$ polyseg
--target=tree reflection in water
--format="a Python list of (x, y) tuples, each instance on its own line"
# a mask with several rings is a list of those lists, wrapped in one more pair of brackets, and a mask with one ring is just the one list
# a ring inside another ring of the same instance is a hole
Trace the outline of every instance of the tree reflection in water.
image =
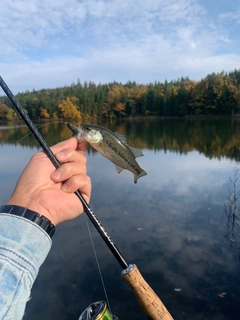
[[(233, 177), (229, 177), (228, 186), (228, 194), (226, 199), (225, 199), (223, 211), (223, 218), (226, 219), (226, 223), (225, 228), (226, 230), (225, 237), (229, 242), (231, 246), (237, 246), (237, 240), (239, 239), (240, 233), (240, 190), (238, 185), (240, 176), (239, 168), (235, 166), (234, 170)], [(239, 255), (239, 261), (240, 259), (240, 253)]]

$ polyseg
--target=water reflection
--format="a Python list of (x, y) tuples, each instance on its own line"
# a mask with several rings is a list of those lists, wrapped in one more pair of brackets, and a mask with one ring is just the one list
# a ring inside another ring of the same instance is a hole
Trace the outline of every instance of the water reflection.
[[(157, 122), (138, 122), (108, 123), (108, 128), (114, 131), (125, 132), (130, 145), (143, 148), (144, 156), (137, 160), (148, 174), (134, 185), (132, 174), (124, 170), (119, 176), (113, 165), (109, 161), (93, 151), (88, 152), (88, 172), (92, 179), (93, 187), (91, 206), (117, 246), (123, 254), (128, 263), (136, 263), (145, 278), (163, 301), (175, 319), (238, 319), (240, 310), (239, 266), (238, 252), (225, 241), (225, 223), (222, 219), (223, 206), (228, 190), (228, 179), (232, 174), (239, 158), (238, 149), (239, 142), (237, 125), (225, 122), (227, 129), (223, 129), (223, 122), (189, 122), (167, 121)], [(32, 292), (32, 298), (28, 304), (25, 319), (78, 319), (79, 315), (91, 302), (105, 298), (89, 238), (84, 214), (77, 219), (59, 226), (53, 241), (53, 247), (41, 270)], [(91, 230), (113, 313), (121, 319), (146, 319), (130, 290), (120, 277), (121, 269), (92, 226)], [(1, 147), (1, 160), (3, 153), (5, 158), (1, 164), (5, 163), (8, 173), (4, 176), (4, 169), (0, 173), (2, 182), (13, 179), (10, 172), (16, 162), (14, 158), (7, 162), (7, 153), (11, 159), (15, 151), (19, 153), (20, 167), (35, 149), (24, 147), (24, 140), (17, 148), (7, 139)], [(61, 125), (56, 126), (56, 130), (45, 132), (45, 139), (50, 142), (57, 137), (61, 140), (64, 134), (71, 136)], [(0, 193), (1, 204), (5, 200)], [(29, 142), (33, 148), (35, 140)], [(11, 190), (8, 186), (5, 194)], [(174, 291), (176, 287), (182, 291)], [(19, 169), (15, 166), (15, 173)]]
[(240, 218), (240, 183), (239, 179), (240, 177), (239, 168), (235, 166), (232, 176), (230, 176), (227, 187), (228, 191), (226, 195), (224, 203), (223, 216), (223, 220), (226, 221), (225, 228), (225, 237), (229, 242), (231, 246), (238, 247), (239, 238), (240, 234), (240, 222), (239, 224)]
[[(158, 151), (160, 150), (176, 152), (182, 154), (186, 154), (195, 150), (210, 158), (214, 157), (227, 157), (231, 159), (239, 161), (240, 147), (240, 127), (238, 121), (231, 121), (228, 119), (223, 119), (219, 120), (188, 120), (142, 121), (128, 121), (118, 122), (114, 121), (108, 122), (97, 121), (101, 124), (113, 131), (117, 131), (125, 134), (129, 144), (140, 148)], [(41, 133), (47, 136), (49, 145), (51, 145), (60, 140), (71, 135), (65, 123), (53, 122), (54, 123), (39, 124)], [(16, 130), (12, 125), (10, 129), (2, 126), (0, 126), (0, 136), (1, 140), (10, 143), (15, 144), (25, 135), (30, 131), (22, 125)], [(32, 135), (28, 135), (25, 139), (21, 140), (18, 144), (30, 146), (36, 145), (35, 139)]]

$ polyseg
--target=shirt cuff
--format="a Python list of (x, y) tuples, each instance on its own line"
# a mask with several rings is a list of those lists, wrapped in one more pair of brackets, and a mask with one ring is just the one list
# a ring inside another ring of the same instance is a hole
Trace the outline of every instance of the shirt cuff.
[(25, 218), (9, 214), (1, 213), (0, 216), (0, 256), (4, 261), (5, 259), (23, 271), (27, 273), (31, 284), (33, 283), (37, 276), (39, 268), (47, 256), (50, 250), (52, 242), (51, 239), (43, 229), (36, 224)]

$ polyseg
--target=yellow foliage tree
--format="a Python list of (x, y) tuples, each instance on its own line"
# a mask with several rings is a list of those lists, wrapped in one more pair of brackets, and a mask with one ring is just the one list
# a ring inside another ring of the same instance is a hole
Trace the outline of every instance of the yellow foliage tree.
[(5, 119), (7, 110), (7, 106), (4, 104), (0, 103), (0, 119)]
[(6, 119), (10, 121), (10, 120), (14, 120), (16, 117), (16, 113), (13, 109), (9, 108), (8, 107), (6, 114)]
[(103, 110), (103, 113), (105, 116), (110, 118), (115, 117), (116, 112), (117, 112), (122, 115), (125, 115), (125, 111), (126, 105), (125, 101), (130, 95), (130, 90), (120, 85), (113, 85), (112, 87), (107, 94)]
[(126, 115), (125, 114), (126, 103), (122, 103), (121, 102), (117, 103), (115, 108), (114, 109), (115, 111), (122, 115)]
[(50, 116), (46, 109), (45, 109), (41, 107), (40, 108), (40, 117), (46, 119), (50, 117)]
[(61, 102), (58, 106), (59, 109), (63, 118), (68, 119), (77, 119), (82, 118), (81, 113), (77, 108), (76, 103), (79, 100), (75, 97), (67, 97), (66, 99)]
[(16, 112), (11, 108), (7, 107), (7, 105), (0, 103), (0, 119), (10, 120), (14, 120), (16, 117)]

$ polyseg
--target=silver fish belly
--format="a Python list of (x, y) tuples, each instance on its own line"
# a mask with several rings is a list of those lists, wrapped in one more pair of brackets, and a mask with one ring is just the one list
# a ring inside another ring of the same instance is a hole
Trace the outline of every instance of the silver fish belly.
[(148, 174), (140, 167), (135, 159), (137, 157), (143, 156), (141, 150), (131, 147), (126, 144), (126, 140), (124, 136), (120, 134), (113, 132), (103, 127), (97, 125), (89, 124), (78, 125), (78, 132), (77, 137), (79, 141), (85, 140), (96, 150), (105, 157), (115, 164), (118, 174), (124, 169), (128, 170), (134, 174), (134, 183), (136, 183), (139, 178)]

